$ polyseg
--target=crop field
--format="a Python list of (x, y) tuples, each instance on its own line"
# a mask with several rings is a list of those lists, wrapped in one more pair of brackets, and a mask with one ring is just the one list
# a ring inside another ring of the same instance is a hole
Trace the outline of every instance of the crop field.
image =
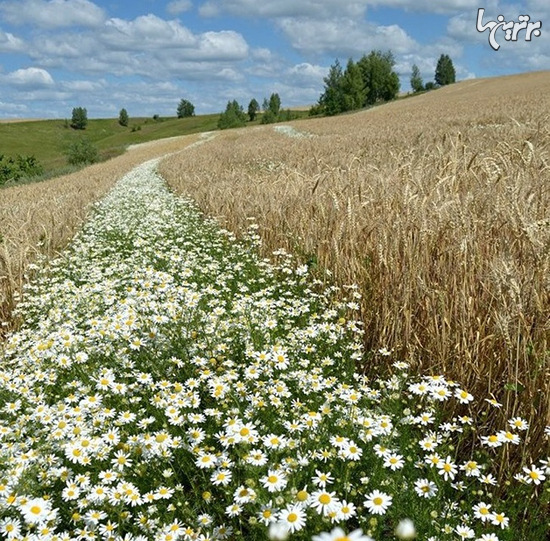
[[(386, 348), (412, 363), (415, 370), (443, 373), (467, 386), (472, 392), (497, 399), (506, 415), (522, 414), (535, 424), (529, 441), (536, 449), (545, 446), (540, 419), (550, 424), (550, 363), (548, 355), (550, 331), (550, 169), (550, 96), (547, 91), (550, 73), (544, 72), (503, 78), (467, 81), (430, 93), (352, 115), (289, 124), (307, 136), (289, 138), (279, 130), (267, 129), (232, 134), (187, 154), (165, 160), (160, 171), (176, 191), (193, 196), (205, 213), (216, 217), (233, 232), (247, 227), (251, 216), (257, 221), (265, 255), (282, 246), (314, 270), (328, 270), (339, 285), (357, 283), (362, 294), (361, 310), (367, 352)], [(373, 375), (385, 362), (376, 354), (366, 362), (365, 370)]]
[(152, 142), (69, 177), (0, 191), (1, 270), (5, 334), (0, 353), (0, 536), (11, 541), (189, 541), (246, 540), (377, 541), (421, 539), (427, 541), (542, 541), (550, 536), (549, 371), (547, 352), (549, 233), (548, 157), (549, 73), (471, 81), (351, 115)]

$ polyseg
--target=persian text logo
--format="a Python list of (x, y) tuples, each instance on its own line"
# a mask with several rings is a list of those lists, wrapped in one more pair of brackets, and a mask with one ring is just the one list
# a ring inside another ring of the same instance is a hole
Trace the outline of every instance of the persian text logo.
[(494, 50), (498, 50), (500, 46), (496, 40), (496, 32), (500, 29), (505, 33), (505, 41), (517, 41), (519, 33), (525, 29), (525, 41), (531, 41), (532, 36), (539, 37), (541, 34), (542, 21), (530, 22), (530, 15), (519, 15), (518, 22), (514, 21), (507, 22), (503, 15), (499, 15), (496, 21), (488, 21), (485, 25), (483, 22), (484, 8), (479, 8), (478, 12), (476, 28), (478, 32), (483, 32), (488, 29), (490, 30), (489, 37), (489, 43)]

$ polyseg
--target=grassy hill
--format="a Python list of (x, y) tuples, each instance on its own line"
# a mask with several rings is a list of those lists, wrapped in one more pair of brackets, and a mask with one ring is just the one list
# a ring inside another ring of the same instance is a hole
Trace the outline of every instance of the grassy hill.
[[(118, 119), (90, 119), (85, 130), (75, 130), (67, 126), (65, 120), (33, 120), (21, 122), (10, 122), (0, 123), (0, 155), (12, 156), (21, 155), (34, 155), (43, 166), (46, 174), (51, 174), (64, 168), (67, 162), (64, 152), (70, 142), (80, 137), (86, 137), (99, 149), (101, 158), (106, 159), (123, 153), (128, 145), (171, 137), (216, 130), (219, 114), (211, 114), (182, 119), (173, 117), (156, 120), (152, 118), (132, 117), (128, 127), (119, 126)], [(295, 111), (296, 115), (302, 117), (307, 116), (307, 111)], [(261, 114), (255, 121), (248, 124), (249, 126), (260, 124)]]

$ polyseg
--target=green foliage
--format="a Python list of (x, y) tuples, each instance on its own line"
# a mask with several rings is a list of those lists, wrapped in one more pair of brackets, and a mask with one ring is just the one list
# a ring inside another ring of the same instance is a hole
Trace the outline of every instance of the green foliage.
[(287, 122), (299, 118), (299, 115), (295, 112), (294, 112), (289, 109), (285, 109), (280, 111), (277, 120), (279, 122)]
[(185, 99), (181, 99), (177, 108), (177, 118), (186, 118), (191, 117), (195, 115), (195, 108), (193, 104), (189, 101)]
[(260, 106), (257, 100), (253, 98), (250, 102), (248, 106), (248, 114), (250, 122), (254, 121)]
[(126, 109), (122, 108), (119, 114), (119, 124), (124, 127), (127, 127), (129, 122), (129, 117)]
[(456, 74), (454, 66), (451, 58), (447, 55), (442, 54), (438, 60), (435, 72), (435, 81), (438, 85), (443, 86), (457, 82), (456, 81)]
[(243, 110), (242, 106), (235, 100), (228, 102), (226, 108), (225, 112), (221, 113), (220, 117), (218, 121), (218, 129), (227, 129), (231, 128), (242, 127), (246, 125), (247, 117)]
[(426, 91), (430, 91), (436, 88), (436, 84), (432, 81), (430, 81), (425, 84), (424, 88)]
[(410, 82), (413, 92), (419, 92), (424, 90), (423, 80), (422, 79), (419, 68), (416, 64), (413, 64)]
[(368, 55), (365, 55), (358, 61), (358, 65), (361, 70), (364, 84), (367, 91), (366, 104), (371, 105), (379, 101), (389, 101), (395, 99), (399, 92), (400, 85), (399, 78), (393, 69), (395, 65), (395, 60), (391, 51), (384, 52), (372, 50)]
[(363, 107), (366, 99), (367, 93), (363, 79), (361, 70), (358, 65), (350, 58), (347, 64), (346, 69), (343, 74), (341, 81), (341, 90), (343, 97), (343, 111), (349, 111), (359, 109)]
[(262, 111), (265, 112), (269, 109), (269, 100), (266, 98), (265, 97), (262, 103)]
[(329, 70), (329, 74), (324, 79), (325, 87), (324, 91), (319, 100), (319, 104), (323, 110), (324, 114), (331, 116), (341, 113), (344, 109), (344, 98), (342, 86), (343, 73), (340, 63), (337, 59)]
[(73, 129), (77, 129), (81, 130), (85, 129), (88, 123), (87, 113), (87, 109), (82, 107), (75, 107), (72, 111), (72, 117), (71, 126)]
[(272, 93), (269, 100), (268, 110), (273, 113), (274, 116), (277, 117), (280, 111), (281, 104), (281, 100), (279, 95), (276, 93)]
[(68, 164), (73, 165), (83, 165), (95, 163), (99, 158), (99, 153), (97, 148), (87, 137), (80, 137), (70, 142), (65, 151), (65, 156), (66, 154)]
[(260, 123), (263, 124), (269, 124), (277, 122), (278, 118), (272, 111), (268, 109), (262, 116), (261, 119)]
[(15, 158), (2, 155), (0, 155), (0, 185), (10, 181), (17, 181), (23, 178), (36, 176), (43, 173), (43, 167), (34, 156), (29, 156), (17, 155)]
[(324, 114), (324, 109), (322, 105), (318, 103), (310, 107), (310, 108), (308, 112), (308, 116), (316, 116)]

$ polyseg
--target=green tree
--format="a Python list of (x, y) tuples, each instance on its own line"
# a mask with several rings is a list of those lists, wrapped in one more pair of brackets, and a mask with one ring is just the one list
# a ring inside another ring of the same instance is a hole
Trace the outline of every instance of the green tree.
[(280, 96), (276, 93), (272, 93), (269, 100), (268, 110), (271, 111), (274, 116), (277, 117), (279, 113), (281, 105), (281, 101)]
[(416, 64), (413, 64), (412, 69), (410, 84), (412, 89), (414, 93), (424, 90), (423, 80), (422, 79), (419, 68)]
[(226, 108), (225, 112), (221, 113), (220, 117), (218, 121), (218, 129), (225, 129), (238, 127), (242, 127), (246, 125), (247, 117), (243, 110), (242, 106), (235, 100), (228, 102)]
[(341, 79), (340, 85), (343, 99), (343, 110), (346, 111), (355, 110), (363, 107), (366, 99), (366, 93), (363, 81), (361, 70), (357, 64), (350, 58)]
[(330, 67), (328, 75), (323, 79), (325, 84), (324, 90), (319, 99), (319, 104), (325, 115), (335, 115), (345, 111), (345, 106), (342, 86), (343, 72), (339, 61), (337, 58), (332, 66)]
[(178, 105), (177, 110), (177, 118), (184, 118), (191, 117), (195, 115), (195, 108), (193, 104), (189, 101), (185, 99), (181, 99)]
[(358, 62), (360, 68), (362, 73), (364, 85), (367, 92), (366, 99), (366, 104), (371, 105), (379, 101), (389, 101), (395, 99), (399, 93), (400, 83), (398, 75), (394, 72), (395, 60), (391, 51), (384, 52), (378, 51), (371, 51), (368, 55), (364, 55)]
[(455, 83), (456, 79), (456, 74), (454, 66), (452, 61), (449, 55), (442, 54), (438, 60), (435, 72), (435, 77), (434, 77), (436, 84), (442, 86), (450, 84)]
[(72, 111), (72, 116), (71, 127), (74, 129), (84, 130), (86, 128), (88, 121), (86, 108), (80, 107), (75, 107)]
[(129, 116), (126, 109), (122, 108), (119, 114), (119, 119), (118, 121), (121, 126), (127, 127), (129, 122)]
[(259, 104), (257, 100), (253, 98), (250, 102), (248, 106), (248, 112), (249, 120), (252, 122), (255, 118), (259, 109)]

